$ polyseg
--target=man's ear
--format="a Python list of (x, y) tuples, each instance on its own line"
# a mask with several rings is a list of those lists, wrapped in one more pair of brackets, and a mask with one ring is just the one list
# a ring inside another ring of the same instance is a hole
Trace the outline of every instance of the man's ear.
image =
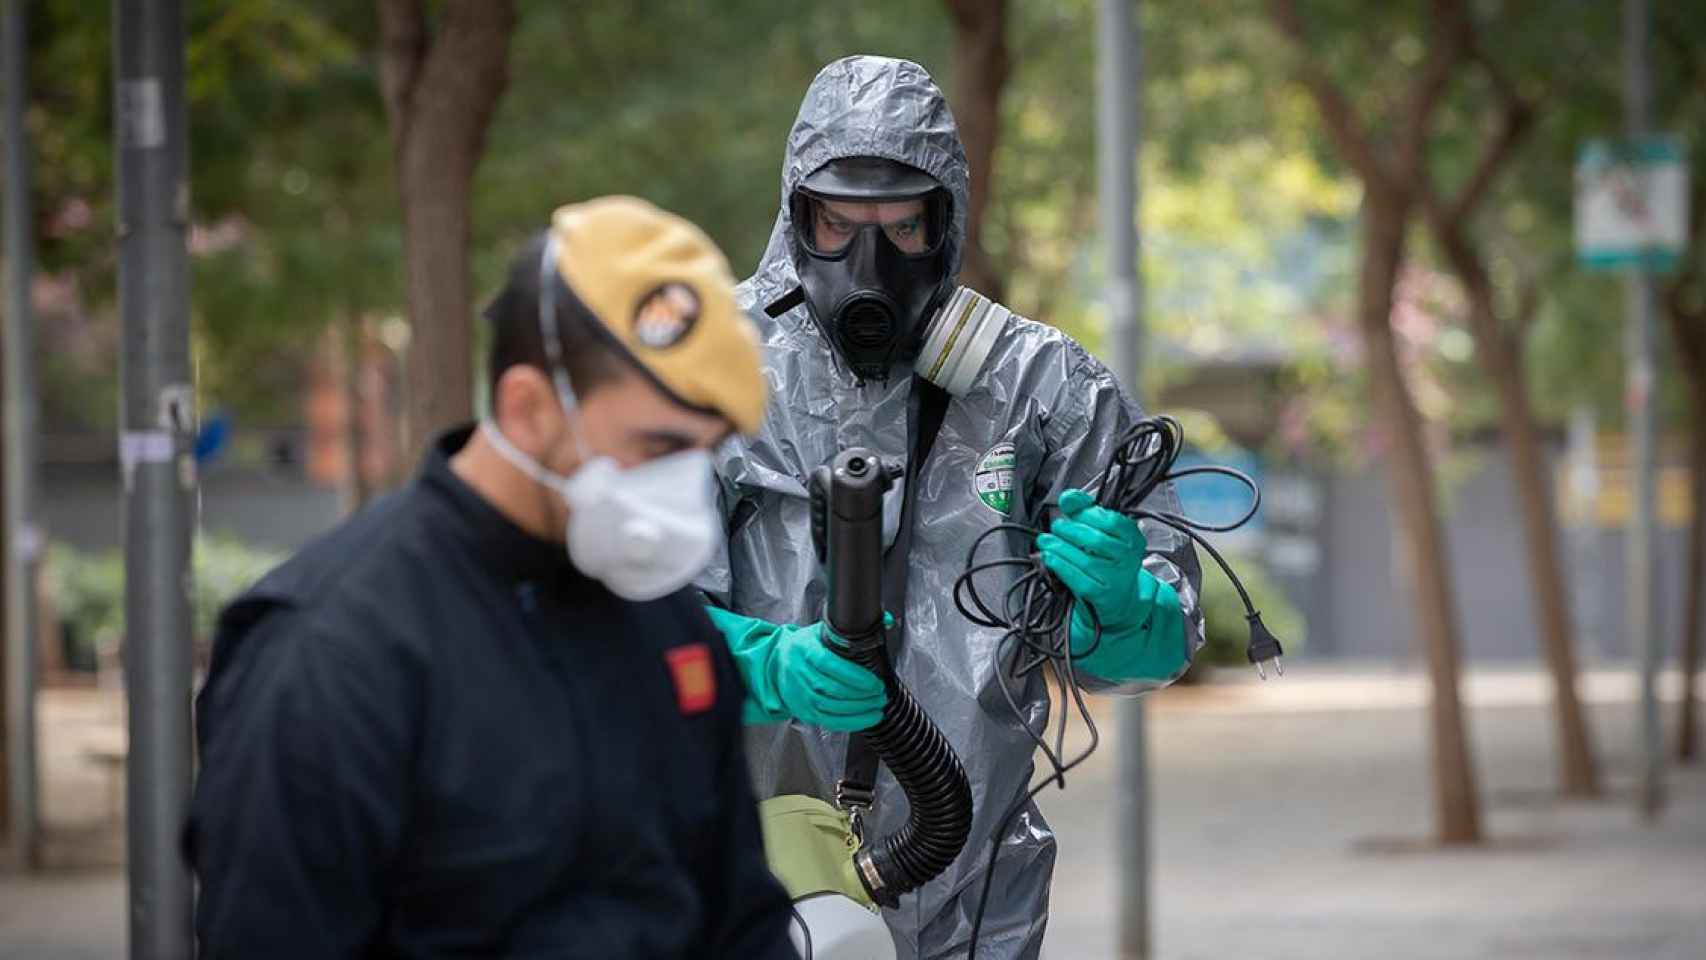
[(558, 444), (566, 420), (550, 379), (541, 371), (529, 365), (514, 365), (502, 373), (493, 392), (492, 417), (506, 438), (528, 456), (539, 459)]

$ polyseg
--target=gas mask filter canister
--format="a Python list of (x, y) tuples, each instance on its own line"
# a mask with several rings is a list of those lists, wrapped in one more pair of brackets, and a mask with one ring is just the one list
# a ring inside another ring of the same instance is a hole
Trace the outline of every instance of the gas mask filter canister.
[(1000, 334), (1005, 328), (1012, 312), (965, 286), (959, 286), (931, 319), (923, 334), (921, 347), (914, 364), (915, 373), (956, 396), (964, 395), (973, 387)]

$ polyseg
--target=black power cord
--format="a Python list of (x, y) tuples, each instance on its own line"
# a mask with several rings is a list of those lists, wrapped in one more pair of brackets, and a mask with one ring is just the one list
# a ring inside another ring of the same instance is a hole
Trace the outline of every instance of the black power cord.
[(797, 903), (789, 903), (793, 921), (798, 924), (804, 944), (804, 955), (803, 960), (814, 960), (815, 953), (810, 928), (803, 916), (798, 909)]
[[(962, 615), (977, 625), (1005, 631), (997, 647), (997, 679), (1006, 700), (1043, 755), (1049, 772), (1007, 811), (995, 833), (971, 933), (968, 960), (975, 958), (1001, 843), (1015, 818), (1051, 783), (1065, 788), (1065, 775), (1088, 759), (1099, 746), (1100, 736), (1078, 679), (1074, 661), (1096, 650), (1102, 640), (1102, 624), (1092, 604), (1077, 599), (1042, 563), (1034, 539), (1046, 530), (1055, 506), (1046, 505), (1037, 527), (1016, 523), (999, 523), (978, 537), (969, 550), (965, 572), (955, 581), (954, 600)], [(1265, 679), (1264, 664), (1271, 660), (1280, 674), (1281, 645), (1264, 624), (1232, 566), (1200, 533), (1230, 532), (1246, 524), (1260, 508), (1260, 491), (1252, 477), (1224, 466), (1203, 466), (1174, 470), (1184, 439), (1182, 426), (1172, 417), (1158, 416), (1138, 420), (1123, 433), (1096, 481), (1095, 503), (1136, 520), (1148, 519), (1182, 533), (1204, 549), (1226, 574), (1241, 598), (1251, 630), (1246, 656)], [(1146, 508), (1145, 503), (1162, 484), (1192, 476), (1226, 476), (1248, 487), (1253, 497), (1249, 509), (1234, 522), (1218, 525), (1198, 522), (1179, 514)], [(1011, 683), (1027, 683), (1040, 671), (1054, 680), (1074, 709), (1061, 709), (1052, 744), (1047, 729), (1033, 729)], [(997, 608), (978, 592), (977, 576), (997, 569), (1018, 572)], [(1076, 603), (1083, 603), (1095, 630), (1091, 644), (1076, 654), (1071, 651), (1070, 624)], [(979, 552), (988, 539), (1003, 534), (1019, 537), (1026, 548), (1021, 555), (979, 561)], [(1067, 728), (1073, 711), (1081, 718), (1090, 740), (1082, 752), (1065, 757)]]

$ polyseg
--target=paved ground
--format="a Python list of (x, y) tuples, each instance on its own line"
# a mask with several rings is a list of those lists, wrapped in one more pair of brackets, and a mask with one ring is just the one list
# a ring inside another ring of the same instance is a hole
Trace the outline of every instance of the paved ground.
[[(1155, 805), (1155, 947), (1163, 960), (1331, 958), (1578, 960), (1698, 960), (1706, 956), (1706, 770), (1671, 773), (1671, 807), (1657, 828), (1636, 824), (1624, 774), (1634, 741), (1631, 678), (1613, 670), (1585, 678), (1595, 735), (1616, 793), (1604, 803), (1560, 804), (1550, 798), (1551, 769), (1543, 683), (1531, 673), (1478, 674), (1467, 686), (1490, 845), (1484, 850), (1445, 852), (1425, 845), (1429, 821), (1422, 685), (1411, 678), (1337, 670), (1325, 676), (1299, 662), (1281, 684), (1168, 691), (1148, 708)], [(1052, 960), (1114, 957), (1115, 873), (1110, 831), (1118, 744), (1110, 741), (1064, 792), (1044, 795), (1063, 845), (1047, 954)], [(125, 915), (123, 877), (114, 867), (61, 868), (39, 878), (0, 874), (0, 960), (64, 960), (123, 956)], [(55, 692), (44, 707), (47, 812), (53, 826), (50, 854), (57, 863), (114, 864), (123, 844), (110, 823), (109, 779), (87, 756), (121, 716), (110, 698)], [(1104, 710), (1104, 732), (1114, 733), (1112, 710)]]
[[(1282, 684), (1159, 698), (1148, 710), (1155, 804), (1155, 955), (1169, 960), (1244, 958), (1497, 958), (1699, 960), (1706, 957), (1706, 769), (1671, 773), (1670, 810), (1657, 828), (1637, 824), (1625, 774), (1635, 741), (1632, 678), (1611, 674), (1588, 678), (1593, 729), (1614, 793), (1604, 803), (1562, 804), (1551, 796), (1550, 734), (1542, 684), (1535, 676), (1492, 674), (1470, 684), (1473, 735), (1490, 845), (1481, 851), (1442, 851), (1424, 843), (1431, 821), (1422, 690), (1417, 682), (1392, 678), (1309, 677), (1300, 666)], [(1045, 808), (1062, 836), (1047, 955), (1053, 958), (1114, 957), (1115, 864), (1109, 823), (1117, 746), (1066, 791), (1045, 796)]]

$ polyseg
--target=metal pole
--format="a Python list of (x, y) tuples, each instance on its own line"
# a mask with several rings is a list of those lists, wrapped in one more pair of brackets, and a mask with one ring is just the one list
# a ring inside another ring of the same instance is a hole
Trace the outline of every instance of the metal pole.
[(5, 558), (6, 647), (8, 774), (13, 853), (18, 862), (32, 868), (40, 866), (36, 704), (36, 571), (44, 538), (36, 522), (36, 445), (38, 434), (35, 376), (35, 342), (31, 295), (34, 261), (29, 142), (24, 117), (28, 95), (27, 14), (25, 0), (8, 0), (5, 12), (5, 95), (4, 118), (6, 149), (4, 236), (6, 263), (6, 295), (4, 371), (5, 520), (10, 550)]
[[(1098, 171), (1103, 242), (1106, 252), (1106, 301), (1108, 313), (1108, 350), (1112, 372), (1135, 398), (1139, 393), (1142, 343), (1136, 216), (1138, 201), (1136, 167), (1141, 102), (1139, 36), (1134, 15), (1135, 0), (1100, 0), (1098, 95)], [(1120, 852), (1118, 890), (1118, 949), (1121, 960), (1147, 960), (1151, 955), (1149, 878), (1150, 874), (1150, 817), (1144, 701), (1134, 698), (1119, 701), (1120, 787), (1115, 809), (1115, 833)]]
[(125, 671), (129, 696), (128, 850), (131, 958), (174, 960), (191, 956), (192, 884), (176, 842), (186, 814), (191, 782), (191, 628), (189, 595), (192, 503), (196, 480), (192, 454), (193, 396), (190, 385), (187, 239), (189, 194), (184, 96), (184, 15), (182, 0), (114, 0), (116, 79), (115, 114), (119, 192), (119, 290), (123, 324), (123, 396), (120, 447), (124, 495), (126, 595)]
[(1135, 163), (1140, 109), (1138, 49), (1139, 39), (1133, 15), (1135, 0), (1100, 0), (1098, 83), (1098, 170), (1103, 241), (1107, 253), (1105, 291), (1108, 315), (1108, 348), (1111, 370), (1135, 397), (1140, 387), (1142, 340), (1136, 222), (1138, 195)]
[[(1568, 430), (1568, 490), (1580, 513), (1570, 539), (1576, 576), (1597, 576), (1602, 568), (1602, 538), (1594, 514), (1601, 490), (1601, 474), (1598, 445), (1598, 428), (1593, 407), (1582, 403), (1571, 412)], [(1572, 599), (1573, 613), (1584, 637), (1592, 639), (1592, 646), (1584, 651), (1586, 662), (1590, 664), (1605, 658), (1608, 636), (1616, 628), (1609, 623), (1602, 595), (1595, 591), (1581, 591)]]
[[(1656, 689), (1661, 644), (1656, 628), (1655, 553), (1656, 454), (1653, 394), (1657, 385), (1654, 364), (1654, 298), (1652, 278), (1639, 264), (1627, 279), (1626, 353), (1632, 462), (1635, 469), (1634, 508), (1629, 529), (1627, 567), (1629, 603), (1628, 626), (1632, 642), (1638, 646), (1641, 672), (1640, 775), (1637, 793), (1640, 816), (1648, 821), (1656, 820), (1663, 804), (1662, 741)], [(1624, 103), (1627, 135), (1631, 140), (1647, 135), (1649, 91), (1647, 60), (1649, 17), (1647, 0), (1625, 0), (1623, 31)]]

